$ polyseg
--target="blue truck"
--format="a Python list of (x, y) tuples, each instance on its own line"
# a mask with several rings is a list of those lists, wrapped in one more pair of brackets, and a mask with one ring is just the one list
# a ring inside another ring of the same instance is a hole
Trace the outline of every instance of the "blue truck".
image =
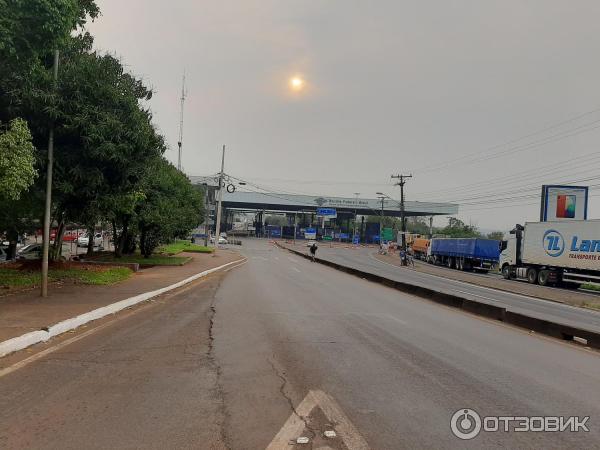
[(488, 271), (497, 265), (499, 261), (501, 243), (497, 240), (477, 238), (433, 238), (428, 250), (427, 261), (432, 264), (441, 265), (451, 268), (462, 270)]

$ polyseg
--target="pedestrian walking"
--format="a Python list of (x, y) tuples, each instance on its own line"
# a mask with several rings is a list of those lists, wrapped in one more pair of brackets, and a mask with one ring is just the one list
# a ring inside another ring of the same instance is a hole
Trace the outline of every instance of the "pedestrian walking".
[(314, 263), (315, 259), (315, 258), (318, 247), (315, 241), (311, 246), (310, 248), (311, 258)]

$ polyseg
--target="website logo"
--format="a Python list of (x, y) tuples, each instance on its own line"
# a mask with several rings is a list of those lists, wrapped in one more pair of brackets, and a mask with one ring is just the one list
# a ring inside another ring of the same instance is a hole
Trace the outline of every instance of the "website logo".
[(460, 409), (454, 413), (451, 419), (451, 430), (456, 437), (463, 440), (469, 440), (475, 438), (481, 430), (482, 421), (478, 413), (472, 409)]
[(565, 247), (565, 242), (563, 237), (558, 231), (554, 230), (549, 230), (544, 233), (542, 245), (544, 246), (544, 249), (547, 254), (552, 257), (557, 257), (561, 256), (564, 251)]

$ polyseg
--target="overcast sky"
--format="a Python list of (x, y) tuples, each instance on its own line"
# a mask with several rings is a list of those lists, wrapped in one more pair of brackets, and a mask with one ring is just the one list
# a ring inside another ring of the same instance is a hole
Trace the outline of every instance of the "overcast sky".
[[(461, 204), (459, 217), (484, 229), (508, 229), (517, 222), (538, 219), (540, 184), (583, 180), (579, 184), (600, 185), (600, 120), (600, 27), (600, 1), (553, 1), (454, 1), (250, 0), (222, 1), (174, 0), (97, 0), (103, 15), (90, 27), (98, 48), (121, 56), (129, 69), (157, 91), (150, 103), (157, 124), (169, 143), (168, 159), (176, 162), (181, 78), (185, 68), (189, 93), (185, 105), (183, 168), (189, 175), (206, 175), (219, 171), (221, 144), (227, 144), (226, 172), (274, 191), (327, 195), (375, 197), (377, 190), (399, 197), (398, 188), (391, 187), (390, 174), (401, 172), (415, 175), (406, 185), (407, 200), (454, 201)], [(595, 188), (590, 206), (591, 218), (600, 218), (600, 190)], [(288, 81), (295, 75), (305, 80), (301, 90), (293, 93)]]

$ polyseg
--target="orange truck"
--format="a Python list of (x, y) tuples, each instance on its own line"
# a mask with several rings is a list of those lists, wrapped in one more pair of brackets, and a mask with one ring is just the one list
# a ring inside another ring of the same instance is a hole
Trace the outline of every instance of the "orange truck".
[(430, 240), (425, 238), (416, 238), (413, 242), (411, 247), (415, 257), (422, 260), (426, 260), (429, 246), (430, 246)]

